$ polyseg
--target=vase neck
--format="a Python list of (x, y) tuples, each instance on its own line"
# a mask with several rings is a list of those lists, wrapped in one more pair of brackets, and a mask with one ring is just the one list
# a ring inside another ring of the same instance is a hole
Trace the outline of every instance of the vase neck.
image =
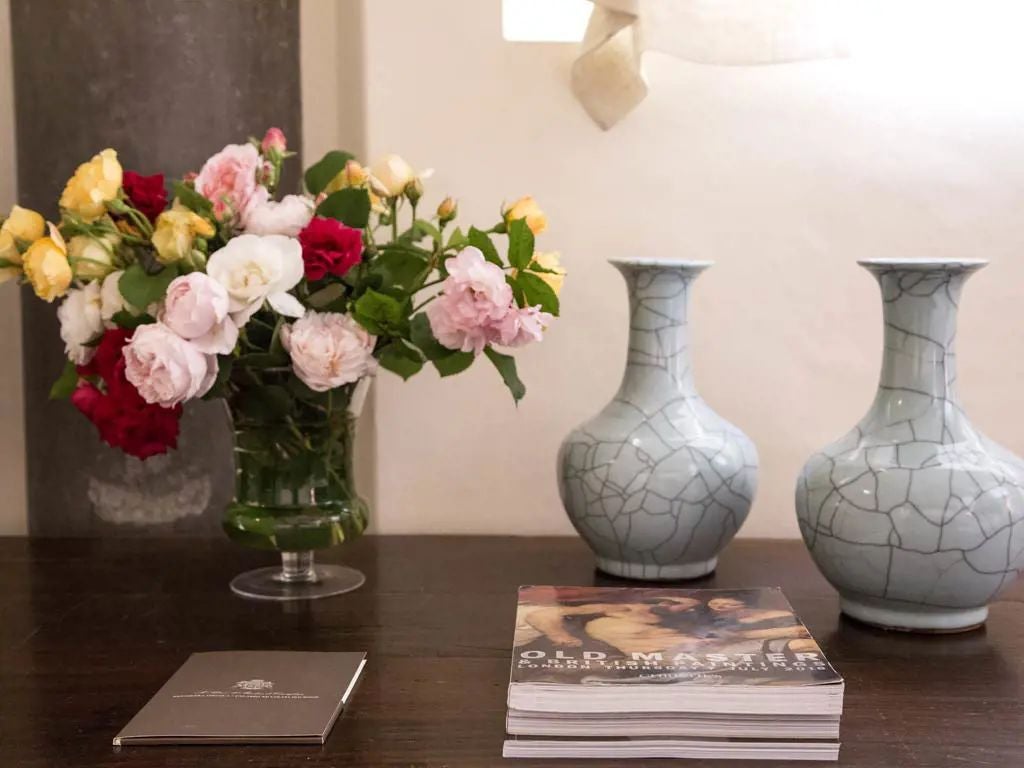
[(676, 396), (696, 396), (689, 347), (688, 308), (691, 283), (707, 265), (703, 263), (663, 263), (613, 262), (626, 278), (630, 305), (630, 329), (626, 371), (619, 393), (624, 399), (635, 401), (634, 395), (655, 388), (662, 390), (670, 388)]
[(940, 262), (924, 266), (911, 263), (864, 263), (876, 276), (880, 284), (883, 299), (884, 349), (879, 388), (879, 394), (912, 392), (927, 395), (938, 401), (957, 402), (955, 344), (958, 309), (962, 286), (969, 274), (982, 265), (971, 262)]

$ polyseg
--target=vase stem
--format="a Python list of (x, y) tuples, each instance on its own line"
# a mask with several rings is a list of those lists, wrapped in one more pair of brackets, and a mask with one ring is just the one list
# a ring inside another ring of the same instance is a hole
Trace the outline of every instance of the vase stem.
[(282, 568), (277, 580), (287, 583), (315, 583), (317, 579), (314, 563), (314, 554), (312, 550), (299, 552), (282, 552)]

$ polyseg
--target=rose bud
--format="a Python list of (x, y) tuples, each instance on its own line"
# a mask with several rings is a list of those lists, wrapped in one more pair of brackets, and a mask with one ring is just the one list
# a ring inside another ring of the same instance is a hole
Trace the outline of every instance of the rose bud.
[(450, 196), (444, 199), (439, 205), (437, 209), (437, 215), (442, 224), (448, 223), (456, 217), (458, 213), (458, 203)]
[(414, 205), (416, 205), (423, 195), (424, 191), (423, 185), (420, 179), (418, 177), (412, 179), (406, 186), (404, 192), (408, 200)]
[(287, 147), (286, 137), (281, 129), (276, 127), (271, 127), (267, 131), (260, 145), (261, 152), (265, 155), (269, 155), (275, 152), (280, 155), (283, 155)]

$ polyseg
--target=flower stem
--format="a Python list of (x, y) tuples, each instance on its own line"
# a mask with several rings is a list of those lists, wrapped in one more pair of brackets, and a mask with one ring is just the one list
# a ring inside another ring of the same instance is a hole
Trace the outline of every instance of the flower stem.
[(441, 294), (435, 294), (418, 305), (413, 308), (411, 314), (414, 314), (421, 309), (437, 298)]

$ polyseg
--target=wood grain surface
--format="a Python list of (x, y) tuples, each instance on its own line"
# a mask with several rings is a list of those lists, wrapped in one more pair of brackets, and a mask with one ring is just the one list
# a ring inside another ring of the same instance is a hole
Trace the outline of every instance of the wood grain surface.
[[(363, 569), (369, 580), (359, 592), (302, 605), (250, 602), (231, 595), (227, 581), (241, 570), (270, 563), (270, 556), (217, 541), (194, 539), (0, 539), (0, 765), (21, 768), (155, 767), (284, 768), (291, 766), (420, 767), (622, 765), (616, 761), (505, 761), (500, 757), (517, 585), (524, 584), (625, 584), (595, 572), (589, 550), (577, 539), (489, 537), (368, 537), (324, 556)], [(865, 767), (1024, 766), (1024, 589), (1014, 587), (993, 605), (986, 628), (961, 635), (919, 636), (882, 632), (839, 617), (837, 597), (814, 568), (801, 543), (742, 540), (724, 551), (717, 573), (686, 586), (727, 587), (781, 586), (847, 683), (840, 766)], [(111, 747), (111, 738), (193, 651), (230, 649), (366, 650), (367, 671), (325, 747)]]

